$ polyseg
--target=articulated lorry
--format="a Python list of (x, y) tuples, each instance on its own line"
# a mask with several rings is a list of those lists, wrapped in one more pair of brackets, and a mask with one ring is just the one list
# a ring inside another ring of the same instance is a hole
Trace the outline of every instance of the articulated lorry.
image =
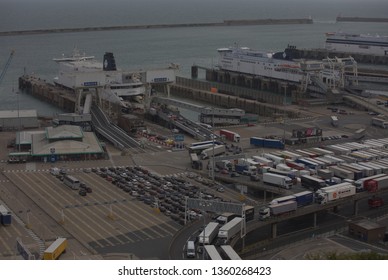
[(263, 182), (267, 184), (283, 188), (287, 189), (291, 189), (293, 184), (291, 178), (287, 176), (271, 173), (264, 173), (263, 176)]
[(366, 191), (366, 190), (365, 186), (368, 181), (376, 179), (381, 177), (385, 177), (387, 175), (385, 174), (379, 174), (375, 175), (363, 178), (356, 181), (355, 180), (356, 192), (361, 192)]
[(265, 207), (261, 208), (259, 211), (259, 219), (262, 220), (268, 219), (270, 217), (280, 216), (281, 215), (295, 211), (297, 208), (297, 202), (294, 200), (291, 200), (281, 203), (274, 204), (270, 204)]
[(382, 176), (384, 177), (373, 178), (375, 179), (365, 181), (364, 185), (364, 189), (369, 192), (376, 192), (380, 190), (387, 189), (388, 187), (388, 176)]
[(199, 235), (198, 237), (199, 239), (199, 243), (202, 244), (211, 244), (211, 243), (217, 235), (219, 230), (219, 224), (216, 222), (210, 222), (205, 228)]
[(6, 210), (8, 209), (4, 207), (6, 206), (0, 205), (0, 221), (2, 225), (6, 226), (11, 225), (12, 216), (10, 211)]
[(221, 129), (219, 134), (221, 135), (219, 136), (224, 136), (225, 138), (226, 139), (233, 142), (240, 142), (240, 135), (237, 133), (227, 130)]
[(320, 204), (325, 204), (336, 200), (355, 195), (356, 191), (356, 187), (350, 183), (341, 183), (339, 184), (322, 188), (316, 191), (315, 196), (315, 201)]
[(220, 228), (218, 234), (218, 238), (223, 238), (225, 243), (231, 239), (233, 237), (239, 233), (240, 233), (241, 229), (241, 225), (242, 219), (241, 217), (235, 217), (234, 219), (230, 221)]
[(326, 185), (325, 181), (319, 178), (314, 177), (309, 175), (303, 175), (300, 177), (301, 181), (301, 186), (305, 188), (310, 189), (315, 191), (321, 188), (326, 187)]
[(250, 140), (250, 144), (257, 147), (270, 148), (280, 149), (284, 149), (284, 144), (282, 140), (274, 139), (270, 139), (255, 137), (251, 137)]
[(225, 153), (226, 150), (225, 145), (214, 145), (213, 147), (209, 148), (206, 149), (201, 152), (201, 158), (204, 159), (206, 159), (215, 156)]
[(388, 128), (388, 121), (387, 121), (384, 119), (376, 118), (372, 118), (372, 125), (382, 128), (384, 128), (384, 129)]

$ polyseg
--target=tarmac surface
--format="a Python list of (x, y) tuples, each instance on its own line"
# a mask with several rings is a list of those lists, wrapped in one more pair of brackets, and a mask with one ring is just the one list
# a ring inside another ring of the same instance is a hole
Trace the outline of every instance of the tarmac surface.
[[(167, 259), (168, 244), (180, 226), (165, 217), (157, 217), (149, 206), (146, 207), (135, 202), (130, 206), (113, 206), (121, 212), (119, 220), (106, 218), (110, 211), (89, 208), (85, 211), (78, 209), (69, 210), (67, 216), (82, 219), (69, 225), (60, 223), (60, 209), (68, 200), (71, 205), (72, 194), (60, 188), (60, 184), (47, 171), (54, 166), (68, 169), (78, 174), (99, 190), (101, 194), (100, 200), (117, 198), (122, 194), (108, 187), (92, 174), (85, 174), (79, 171), (86, 167), (127, 166), (140, 165), (160, 175), (184, 174), (192, 170), (187, 151), (174, 151), (170, 148), (161, 146), (157, 143), (146, 143), (157, 148), (148, 153), (126, 156), (108, 144), (109, 160), (80, 161), (49, 163), (37, 162), (22, 164), (6, 164), (8, 154), (12, 149), (0, 148), (0, 200), (10, 208), (15, 217), (10, 227), (0, 227), (0, 259), (21, 259), (16, 250), (16, 237), (20, 238), (27, 247), (36, 255), (59, 236), (66, 236), (69, 240), (69, 252), (62, 256), (61, 259)], [(366, 128), (366, 137), (386, 137), (386, 132), (370, 125), (371, 116), (366, 112), (358, 111), (342, 106), (337, 106), (347, 111), (348, 115), (339, 116), (340, 127), (335, 128), (330, 125), (330, 117), (333, 113), (325, 107), (317, 107), (311, 108), (312, 117), (299, 120), (277, 120), (253, 126), (239, 126), (228, 128), (240, 134), (242, 139), (238, 145), (248, 154), (263, 153), (263, 149), (252, 149), (249, 144), (249, 137), (273, 135), (279, 137), (292, 135), (292, 130), (317, 126), (323, 129), (323, 136), (346, 135), (350, 138), (321, 142), (319, 145), (350, 141), (353, 134), (358, 128)], [(323, 251), (354, 251), (353, 246), (337, 238), (327, 237), (318, 237), (299, 244), (261, 255), (259, 259), (302, 259), (308, 255)], [(135, 226), (139, 221), (130, 222), (130, 210), (142, 213), (150, 220), (149, 224)], [(15, 139), (15, 132), (0, 132), (0, 147), (6, 147), (10, 140)], [(171, 132), (155, 125), (150, 125), (151, 129), (165, 135)], [(106, 225), (93, 225), (93, 215), (99, 215), (98, 221), (103, 221)], [(238, 194), (232, 191), (227, 195), (238, 200)], [(62, 206), (51, 204), (63, 198)], [(185, 143), (195, 142), (197, 140), (186, 137)], [(133, 232), (132, 237), (125, 236), (125, 232)], [(76, 226), (83, 224), (87, 219), (86, 228)], [(110, 228), (111, 232), (104, 234), (105, 228)], [(167, 229), (162, 235), (160, 227)], [(300, 149), (309, 145), (295, 147)]]

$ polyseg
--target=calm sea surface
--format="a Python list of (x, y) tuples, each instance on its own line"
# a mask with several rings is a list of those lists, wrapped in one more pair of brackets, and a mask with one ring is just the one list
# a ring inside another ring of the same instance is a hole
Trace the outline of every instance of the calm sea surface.
[[(211, 66), (217, 63), (217, 48), (230, 46), (235, 43), (256, 49), (281, 51), (289, 44), (302, 48), (316, 48), (324, 46), (325, 32), (336, 31), (388, 35), (388, 23), (336, 23), (335, 19), (340, 13), (344, 16), (386, 17), (388, 9), (388, 1), (332, 0), (321, 1), (317, 0), (273, 0), (269, 1), (245, 0), (193, 0), (189, 1), (179, 0), (134, 0), (130, 1), (118, 0), (105, 1), (101, 0), (50, 0), (0, 0), (0, 31), (80, 27), (149, 24), (209, 22), (220, 22), (226, 19), (293, 18), (303, 18), (312, 17), (314, 24), (308, 25), (282, 25), (226, 27), (180, 28), (71, 33), (0, 37), (0, 72), (6, 62), (11, 51), (15, 49), (15, 55), (0, 87), (0, 110), (8, 110), (17, 109), (17, 79), (25, 72), (29, 74), (35, 73), (39, 77), (51, 81), (57, 74), (57, 65), (51, 58), (59, 57), (64, 53), (69, 55), (75, 46), (89, 55), (93, 55), (100, 60), (106, 51), (114, 53), (118, 67), (126, 70), (149, 69), (163, 67), (175, 62), (181, 66), (178, 75), (189, 77), (192, 64)], [(24, 94), (19, 94), (19, 106), (23, 109), (37, 109), (40, 115), (51, 116), (59, 110)]]

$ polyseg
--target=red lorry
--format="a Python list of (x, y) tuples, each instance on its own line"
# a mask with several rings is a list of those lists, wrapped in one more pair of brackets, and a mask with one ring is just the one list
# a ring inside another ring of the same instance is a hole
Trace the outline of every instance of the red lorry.
[(364, 189), (369, 192), (376, 192), (379, 190), (385, 189), (388, 188), (388, 176), (384, 176), (382, 177), (381, 177), (370, 180), (364, 182)]
[(221, 129), (219, 134), (221, 135), (219, 136), (224, 136), (225, 138), (226, 139), (233, 142), (240, 142), (240, 135), (237, 133), (227, 130)]
[(384, 203), (382, 198), (378, 197), (373, 197), (369, 199), (368, 198), (368, 202), (369, 208), (377, 208), (383, 206)]

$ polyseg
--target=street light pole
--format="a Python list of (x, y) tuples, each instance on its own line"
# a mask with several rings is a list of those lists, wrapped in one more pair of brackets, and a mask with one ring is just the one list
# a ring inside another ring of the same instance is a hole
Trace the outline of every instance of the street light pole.
[(213, 142), (213, 150), (212, 167), (212, 178), (213, 184), (214, 186), (215, 176), (215, 149), (214, 151), (215, 147), (214, 126), (214, 107), (212, 107), (212, 128), (213, 136), (212, 134)]

